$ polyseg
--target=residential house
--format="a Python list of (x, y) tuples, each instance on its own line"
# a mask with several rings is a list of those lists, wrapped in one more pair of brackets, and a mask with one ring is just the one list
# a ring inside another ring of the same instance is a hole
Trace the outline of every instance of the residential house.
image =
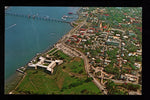
[(134, 63), (134, 65), (135, 67), (140, 69), (141, 68), (141, 64), (137, 63)]

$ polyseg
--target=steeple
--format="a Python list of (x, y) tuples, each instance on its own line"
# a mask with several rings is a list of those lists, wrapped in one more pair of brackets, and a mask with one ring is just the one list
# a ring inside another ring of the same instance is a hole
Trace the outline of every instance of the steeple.
[(100, 21), (100, 30), (102, 27), (102, 21)]

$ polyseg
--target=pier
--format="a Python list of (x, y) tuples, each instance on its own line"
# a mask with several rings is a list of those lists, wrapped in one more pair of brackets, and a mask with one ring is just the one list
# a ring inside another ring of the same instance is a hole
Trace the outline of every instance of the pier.
[(14, 13), (6, 12), (5, 15), (15, 16), (18, 17), (22, 17), (30, 19), (37, 20), (50, 21), (58, 22), (63, 23), (69, 23), (70, 25), (70, 22), (68, 21), (66, 21), (54, 18), (50, 18), (45, 16), (31, 15), (22, 14)]

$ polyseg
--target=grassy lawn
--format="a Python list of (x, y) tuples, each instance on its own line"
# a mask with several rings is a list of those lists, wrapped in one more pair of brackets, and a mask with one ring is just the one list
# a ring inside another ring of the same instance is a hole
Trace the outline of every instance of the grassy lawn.
[(79, 23), (83, 21), (83, 19), (80, 19), (75, 21), (77, 23)]
[(16, 90), (16, 92), (19, 92), (27, 94), (50, 94), (59, 92), (59, 89), (57, 85), (54, 80), (49, 77), (50, 76), (43, 71), (41, 70), (27, 70), (27, 74), (25, 78)]
[(73, 23), (73, 26), (76, 26), (74, 27), (79, 26), (77, 24)]
[(64, 94), (71, 94), (69, 93), (74, 94), (86, 94), (84, 95), (89, 94), (97, 94), (101, 95), (101, 93), (99, 89), (97, 88), (93, 82), (89, 82), (85, 83), (81, 84), (83, 85), (79, 85), (75, 87), (73, 87), (69, 89), (64, 90), (63, 93)]
[(70, 61), (71, 59), (71, 57), (70, 57), (62, 52), (62, 51), (59, 50), (55, 52), (54, 55), (55, 56), (60, 59), (67, 61)]
[(46, 63), (42, 65), (47, 66), (50, 64)]
[(84, 66), (84, 62), (83, 59), (79, 58), (75, 58), (69, 62), (65, 64), (62, 65), (65, 66), (65, 69), (71, 72), (81, 74), (85, 74)]

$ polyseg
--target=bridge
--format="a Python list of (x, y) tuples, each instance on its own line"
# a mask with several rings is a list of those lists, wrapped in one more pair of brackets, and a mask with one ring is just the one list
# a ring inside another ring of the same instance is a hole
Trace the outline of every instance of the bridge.
[(47, 21), (51, 21), (63, 23), (69, 23), (70, 25), (71, 22), (58, 19), (46, 17), (47, 16), (42, 16), (32, 15), (20, 14), (7, 12), (4, 14), (7, 15), (14, 16), (28, 18), (29, 19), (33, 19)]

